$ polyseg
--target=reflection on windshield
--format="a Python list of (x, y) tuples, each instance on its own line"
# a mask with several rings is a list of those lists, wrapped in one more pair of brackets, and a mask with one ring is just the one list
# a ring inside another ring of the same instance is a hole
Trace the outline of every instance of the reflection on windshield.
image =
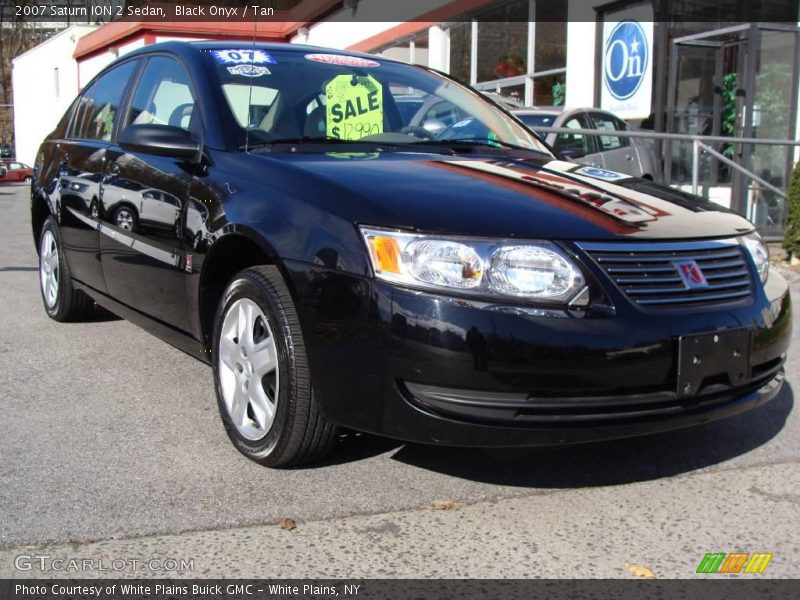
[(275, 49), (264, 47), (249, 51), (228, 47), (207, 51), (207, 60), (213, 64), (222, 90), (230, 109), (230, 118), (241, 130), (241, 145), (248, 147), (285, 141), (297, 142), (310, 141), (331, 143), (346, 142), (372, 142), (386, 144), (434, 143), (452, 140), (488, 146), (520, 148), (550, 154), (531, 132), (487, 101), (478, 92), (423, 68), (385, 60), (338, 54), (311, 54), (299, 49)]

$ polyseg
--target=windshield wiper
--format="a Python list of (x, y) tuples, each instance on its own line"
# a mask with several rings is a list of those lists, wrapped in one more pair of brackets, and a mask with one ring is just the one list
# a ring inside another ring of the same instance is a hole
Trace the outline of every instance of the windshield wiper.
[(543, 151), (498, 140), (483, 138), (470, 139), (466, 138), (448, 139), (423, 139), (415, 140), (410, 137), (408, 142), (393, 141), (389, 142), (372, 140), (349, 140), (328, 136), (302, 136), (290, 138), (282, 138), (255, 142), (240, 146), (240, 150), (249, 150), (259, 148), (268, 148), (276, 145), (291, 144), (343, 144), (352, 145), (367, 144), (385, 149), (412, 149), (416, 151), (431, 151), (445, 149), (454, 154), (464, 151), (465, 147), (475, 147), (518, 150), (527, 152), (531, 152), (549, 157), (550, 155)]
[(547, 155), (547, 153), (541, 150), (533, 148), (510, 143), (498, 139), (480, 138), (455, 138), (453, 139), (422, 140), (417, 143), (425, 144), (446, 145), (461, 144), (472, 145), (484, 147), (489, 147), (502, 148), (532, 152), (539, 154)]

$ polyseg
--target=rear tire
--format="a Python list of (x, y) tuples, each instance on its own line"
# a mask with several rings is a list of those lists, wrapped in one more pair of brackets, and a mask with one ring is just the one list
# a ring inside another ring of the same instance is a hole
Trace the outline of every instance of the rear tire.
[(67, 263), (65, 259), (58, 225), (52, 216), (48, 216), (43, 225), (40, 236), (39, 253), (39, 276), (40, 286), (44, 307), (48, 315), (53, 319), (60, 322), (79, 320), (85, 317), (93, 307), (93, 301), (83, 292), (74, 288)]
[(278, 269), (273, 266), (256, 266), (242, 271), (236, 275), (224, 293), (215, 318), (212, 359), (215, 386), (220, 414), (228, 435), (235, 447), (251, 460), (270, 467), (291, 467), (318, 460), (330, 451), (339, 429), (321, 416), (314, 397), (304, 343), (297, 313), (289, 291)]
[(118, 227), (126, 231), (135, 232), (137, 231), (138, 219), (135, 209), (127, 205), (123, 205), (116, 209), (112, 221)]

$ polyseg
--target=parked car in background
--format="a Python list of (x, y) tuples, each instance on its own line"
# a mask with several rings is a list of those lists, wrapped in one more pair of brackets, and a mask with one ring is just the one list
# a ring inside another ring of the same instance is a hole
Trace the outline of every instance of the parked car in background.
[(511, 110), (513, 114), (531, 128), (542, 127), (581, 129), (596, 129), (602, 131), (604, 135), (590, 136), (579, 134), (551, 133), (541, 132), (543, 139), (563, 157), (573, 161), (652, 180), (660, 181), (662, 172), (659, 158), (652, 140), (619, 136), (613, 133), (632, 129), (621, 119), (610, 112), (594, 108), (564, 109), (560, 107), (531, 107)]
[(3, 161), (0, 167), (0, 183), (23, 182), (31, 182), (33, 175), (33, 171), (31, 167), (23, 163), (14, 161)]
[(124, 230), (138, 232), (141, 227), (153, 227), (171, 230), (179, 226), (178, 219), (180, 213), (181, 203), (174, 195), (161, 190), (148, 188), (133, 179), (116, 176), (104, 178), (101, 204), (105, 216), (108, 220)]

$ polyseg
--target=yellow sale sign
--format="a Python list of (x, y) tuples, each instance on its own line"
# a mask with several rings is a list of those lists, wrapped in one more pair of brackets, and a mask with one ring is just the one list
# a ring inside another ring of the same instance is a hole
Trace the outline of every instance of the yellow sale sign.
[(382, 88), (379, 82), (370, 76), (345, 75), (334, 77), (325, 88), (326, 100), (326, 132), (328, 136), (344, 140), (357, 140), (367, 136), (383, 133), (383, 107)]

